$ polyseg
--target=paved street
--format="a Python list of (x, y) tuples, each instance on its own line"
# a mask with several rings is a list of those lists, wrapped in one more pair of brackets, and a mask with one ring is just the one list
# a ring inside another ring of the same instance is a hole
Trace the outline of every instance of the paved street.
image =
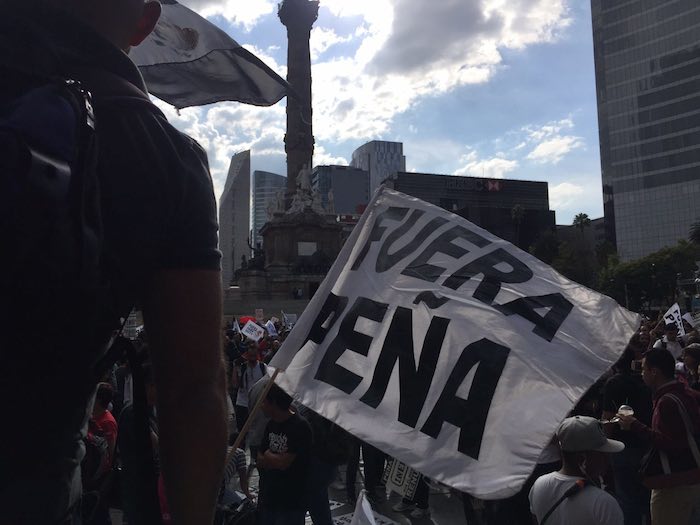
[[(460, 494), (442, 486), (433, 486), (430, 492), (430, 516), (422, 518), (411, 518), (409, 512), (403, 513), (396, 513), (391, 510), (392, 506), (402, 499), (397, 494), (389, 493), (376, 499), (373, 505), (377, 525), (407, 524), (430, 525), (450, 525), (466, 523)], [(331, 487), (329, 493), (334, 525), (349, 525), (354, 510), (355, 502), (348, 502), (344, 488), (338, 490)], [(113, 525), (123, 525), (121, 512), (113, 509), (112, 514)], [(257, 489), (258, 481), (258, 476), (255, 470), (250, 480), (252, 490)], [(362, 488), (358, 481), (357, 492)], [(311, 520), (307, 517), (307, 524), (311, 525)]]

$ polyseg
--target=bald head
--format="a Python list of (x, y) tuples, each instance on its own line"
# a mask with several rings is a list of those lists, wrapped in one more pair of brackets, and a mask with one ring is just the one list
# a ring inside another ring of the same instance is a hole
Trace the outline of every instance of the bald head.
[(160, 15), (160, 3), (156, 0), (46, 0), (51, 4), (65, 10), (84, 21), (119, 48), (127, 52), (130, 47), (140, 44), (148, 36), (155, 26)]

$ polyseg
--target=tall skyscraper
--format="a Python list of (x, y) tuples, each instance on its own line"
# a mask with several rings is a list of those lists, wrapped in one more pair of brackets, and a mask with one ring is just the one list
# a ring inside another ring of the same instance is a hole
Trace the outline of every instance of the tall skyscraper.
[(324, 208), (329, 211), (329, 191), (333, 196), (333, 213), (341, 215), (349, 215), (360, 214), (369, 201), (369, 173), (364, 170), (347, 166), (330, 166), (324, 165), (314, 168), (311, 179), (313, 189), (319, 192)]
[(284, 191), (286, 187), (286, 177), (274, 173), (256, 170), (253, 174), (253, 235), (255, 246), (259, 243), (262, 244), (262, 237), (259, 232), (262, 227), (268, 220), (268, 206), (276, 201), (278, 197), (278, 194), (281, 190), (284, 199)]
[(591, 0), (605, 218), (607, 237), (615, 242), (622, 260), (636, 259), (687, 237), (690, 224), (700, 218), (700, 5), (697, 0), (635, 0), (624, 2)]
[(399, 142), (375, 141), (371, 141), (357, 148), (352, 154), (351, 166), (357, 168), (367, 171), (369, 174), (369, 186), (368, 191), (371, 198), (375, 191), (381, 184), (383, 180), (396, 173), (405, 171), (406, 158), (403, 154), (403, 144)]
[(223, 192), (220, 199), (219, 216), (219, 247), (222, 253), (222, 281), (225, 288), (229, 286), (236, 270), (241, 267), (242, 256), (249, 258), (250, 250), (247, 244), (250, 226), (250, 150), (236, 154), (232, 158)]

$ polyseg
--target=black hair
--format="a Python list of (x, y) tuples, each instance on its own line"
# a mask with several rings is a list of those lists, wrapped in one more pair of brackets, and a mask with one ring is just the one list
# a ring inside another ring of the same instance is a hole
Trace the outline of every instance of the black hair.
[(292, 397), (288, 394), (280, 387), (277, 384), (273, 383), (266, 397), (267, 401), (274, 405), (282, 410), (287, 410), (293, 401)]
[(674, 378), (675, 372), (675, 360), (672, 354), (667, 349), (651, 349), (644, 354), (644, 357), (647, 368), (653, 367), (659, 370), (664, 376), (670, 380)]
[(637, 347), (636, 347), (631, 340), (616, 363), (614, 369), (619, 373), (631, 373), (631, 365), (635, 358), (635, 351)]
[(113, 399), (114, 394), (112, 386), (108, 383), (99, 383), (96, 393), (96, 399), (101, 405), (101, 406), (106, 408)]
[(696, 343), (692, 343), (685, 347), (683, 351), (692, 358), (700, 362), (700, 344)]

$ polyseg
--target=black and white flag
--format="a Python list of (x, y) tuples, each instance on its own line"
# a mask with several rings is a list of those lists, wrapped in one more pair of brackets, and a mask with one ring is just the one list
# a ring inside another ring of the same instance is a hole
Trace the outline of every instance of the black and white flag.
[(382, 187), (372, 200), (325, 279), (270, 365), (285, 371), (276, 378), (282, 388), (297, 395), (301, 403), (426, 476), (483, 499), (505, 498), (519, 491), (557, 427), (592, 384), (616, 362), (640, 322), (639, 316), (620, 307), (615, 301), (563, 277), (538, 259), (462, 218), (430, 204)]
[(144, 42), (131, 50), (130, 57), (139, 67), (151, 94), (179, 108), (208, 104), (221, 101), (236, 101), (251, 105), (268, 106), (275, 104), (288, 93), (289, 86), (282, 78), (253, 54), (241, 46), (222, 30), (193, 11), (173, 0), (161, 0), (162, 14), (156, 28)]

